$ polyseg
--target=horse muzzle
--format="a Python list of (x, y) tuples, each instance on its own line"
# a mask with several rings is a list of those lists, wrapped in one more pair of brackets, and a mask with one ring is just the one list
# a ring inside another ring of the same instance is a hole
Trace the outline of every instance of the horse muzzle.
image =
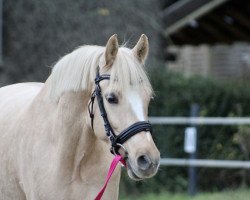
[(149, 156), (151, 155), (144, 154), (137, 156), (138, 157), (134, 160), (132, 160), (129, 156), (126, 160), (127, 168), (129, 177), (132, 179), (136, 180), (140, 180), (154, 176), (157, 172), (159, 167), (160, 156), (159, 152), (158, 155), (155, 157)]

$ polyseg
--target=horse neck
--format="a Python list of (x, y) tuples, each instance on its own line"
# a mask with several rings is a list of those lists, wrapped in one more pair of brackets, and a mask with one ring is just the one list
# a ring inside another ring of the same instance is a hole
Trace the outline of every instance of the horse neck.
[[(108, 151), (109, 147), (108, 144), (97, 139), (92, 129), (88, 110), (88, 104), (90, 97), (90, 93), (86, 95), (82, 92), (66, 92), (60, 99), (58, 104), (57, 119), (55, 123), (54, 131), (58, 140), (58, 153), (57, 157), (59, 174), (65, 180), (88, 180), (92, 179), (94, 185), (95, 182), (100, 183), (100, 179), (103, 179), (108, 170), (110, 164), (113, 158), (112, 154)], [(118, 169), (114, 178), (116, 186), (119, 181), (120, 175), (119, 177), (120, 172)], [(98, 176), (96, 173), (94, 169), (98, 170)], [(95, 176), (95, 179), (91, 178)]]
[(83, 159), (84, 159), (91, 154), (96, 142), (96, 139), (92, 130), (90, 126), (90, 120), (88, 115), (87, 106), (89, 99), (90, 94), (85, 94), (82, 92), (65, 92), (61, 97), (58, 103), (57, 113), (54, 130), (54, 133), (58, 141), (57, 147), (59, 156), (58, 157), (58, 161), (59, 167), (61, 172), (65, 172), (64, 176), (77, 176), (80, 170), (80, 165)]

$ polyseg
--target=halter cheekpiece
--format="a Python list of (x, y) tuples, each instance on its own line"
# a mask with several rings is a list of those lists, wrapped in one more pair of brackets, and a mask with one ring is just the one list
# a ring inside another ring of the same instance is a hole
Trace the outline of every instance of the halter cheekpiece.
[(112, 154), (119, 155), (119, 152), (118, 152), (121, 147), (126, 151), (126, 149), (122, 146), (124, 142), (125, 142), (130, 138), (136, 134), (143, 131), (145, 132), (147, 131), (152, 132), (152, 126), (149, 122), (145, 121), (140, 121), (133, 124), (124, 130), (119, 134), (115, 134), (109, 121), (108, 118), (104, 105), (103, 98), (100, 85), (98, 84), (103, 80), (110, 80), (110, 75), (105, 74), (101, 75), (99, 73), (99, 67), (98, 67), (95, 80), (95, 89), (92, 94), (90, 100), (88, 110), (89, 108), (89, 113), (91, 120), (91, 125), (93, 129), (93, 122), (94, 118), (93, 107), (95, 99), (96, 96), (98, 104), (98, 105), (101, 115), (103, 119), (105, 131), (107, 136), (109, 139), (111, 143), (111, 150), (110, 150)]

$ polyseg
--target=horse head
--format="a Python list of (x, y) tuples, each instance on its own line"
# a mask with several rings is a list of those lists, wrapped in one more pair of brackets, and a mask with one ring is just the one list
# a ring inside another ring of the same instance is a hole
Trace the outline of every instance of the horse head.
[[(112, 148), (112, 153), (117, 154), (121, 154), (124, 158), (128, 167), (128, 175), (133, 179), (138, 180), (151, 177), (157, 172), (160, 158), (160, 154), (151, 136), (151, 126), (148, 120), (148, 107), (153, 94), (152, 88), (150, 84), (144, 69), (144, 64), (147, 57), (149, 48), (147, 36), (143, 34), (133, 49), (129, 49), (124, 47), (119, 47), (118, 42), (117, 35), (111, 36), (106, 45), (104, 53), (100, 56), (99, 64), (95, 81), (93, 85), (92, 105), (91, 113), (93, 117), (92, 122), (93, 129), (97, 138), (111, 144)], [(94, 103), (95, 96), (96, 98), (98, 103)]]

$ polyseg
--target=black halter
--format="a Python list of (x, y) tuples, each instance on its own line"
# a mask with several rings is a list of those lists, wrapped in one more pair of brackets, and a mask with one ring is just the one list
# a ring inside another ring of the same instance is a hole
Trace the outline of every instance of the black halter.
[(143, 131), (148, 131), (152, 132), (152, 127), (150, 123), (145, 121), (140, 121), (133, 124), (121, 132), (120, 134), (116, 135), (113, 130), (109, 122), (107, 114), (104, 105), (100, 85), (99, 86), (100, 81), (104, 80), (108, 80), (110, 79), (110, 75), (99, 75), (99, 68), (98, 68), (95, 80), (95, 89), (91, 96), (91, 99), (89, 105), (89, 113), (91, 120), (91, 125), (93, 129), (93, 123), (94, 117), (93, 110), (93, 106), (95, 99), (96, 96), (97, 98), (98, 106), (102, 117), (104, 122), (105, 132), (111, 143), (111, 153), (114, 154), (119, 154), (119, 150), (123, 143), (136, 134)]

